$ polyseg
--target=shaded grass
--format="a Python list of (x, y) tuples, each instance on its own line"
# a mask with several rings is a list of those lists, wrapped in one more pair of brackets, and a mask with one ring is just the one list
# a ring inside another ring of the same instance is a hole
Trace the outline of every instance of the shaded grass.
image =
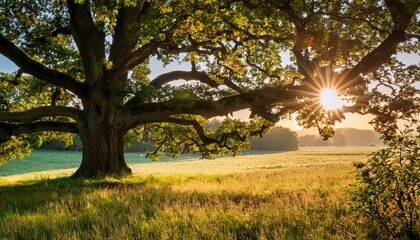
[[(317, 157), (308, 159), (304, 156), (311, 153), (304, 149), (298, 152), (243, 156), (239, 158), (223, 158), (213, 161), (191, 160), (180, 162), (153, 163), (149, 168), (158, 173), (163, 171), (166, 175), (133, 176), (120, 179), (108, 178), (97, 180), (88, 180), (63, 178), (47, 179), (33, 179), (22, 181), (0, 182), (0, 239), (367, 239), (374, 228), (368, 222), (349, 211), (347, 204), (346, 187), (354, 181), (352, 161), (367, 158), (364, 153), (341, 150), (334, 154), (311, 150)], [(148, 164), (142, 164), (137, 166), (147, 168)], [(229, 166), (233, 172), (227, 171)], [(218, 170), (224, 174), (217, 174)]]
[[(30, 155), (21, 160), (12, 160), (3, 165), (0, 165), (0, 177), (10, 176), (20, 174), (30, 173), (42, 171), (48, 171), (62, 169), (71, 169), (73, 170), (80, 165), (82, 157), (82, 152), (72, 151), (41, 150), (34, 150)], [(150, 163), (151, 159), (145, 158), (144, 153), (126, 153), (125, 157), (127, 164), (139, 164)], [(190, 159), (197, 158), (197, 155), (186, 154), (176, 158), (163, 157), (159, 162), (171, 162), (182, 161)]]
[[(233, 238), (240, 239), (292, 239), (301, 238), (312, 239), (341, 238), (345, 239), (358, 234), (357, 220), (348, 212), (344, 197), (340, 192), (340, 187), (336, 186), (331, 190), (331, 185), (320, 188), (316, 186), (306, 189), (294, 190), (268, 186), (269, 181), (281, 181), (288, 177), (280, 173), (261, 174), (255, 173), (224, 176), (173, 176), (154, 178), (133, 177), (119, 180), (115, 179), (107, 179), (96, 181), (88, 181), (63, 179), (28, 181), (19, 185), (0, 187), (1, 200), (0, 207), (3, 211), (0, 215), (0, 235), (2, 239), (164, 239), (229, 239)], [(250, 183), (259, 185), (266, 190), (261, 192), (252, 188), (237, 187), (238, 181), (243, 185)], [(310, 172), (292, 173), (298, 177), (307, 176)], [(212, 187), (203, 189), (202, 182), (207, 183)], [(226, 187), (235, 189), (229, 192)]]

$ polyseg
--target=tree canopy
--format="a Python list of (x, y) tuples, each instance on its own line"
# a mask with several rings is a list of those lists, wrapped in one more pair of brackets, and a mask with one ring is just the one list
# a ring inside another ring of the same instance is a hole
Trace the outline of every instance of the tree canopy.
[[(12, 159), (30, 151), (31, 146), (51, 138), (72, 139), (70, 134), (79, 133), (84, 146), (82, 163), (75, 175), (90, 177), (106, 174), (130, 173), (123, 156), (124, 139), (141, 138), (157, 142), (157, 149), (150, 155), (157, 158), (165, 152), (175, 156), (184, 151), (200, 152), (209, 157), (229, 152), (237, 154), (247, 145), (247, 136), (260, 136), (281, 119), (294, 115), (303, 127), (317, 127), (325, 139), (333, 135), (332, 124), (343, 119), (345, 112), (370, 113), (376, 116), (372, 123), (377, 129), (390, 134), (395, 131), (399, 119), (415, 120), (418, 115), (418, 65), (405, 66), (394, 57), (397, 52), (419, 53), (419, 1), (415, 0), (282, 0), (138, 0), (97, 1), (81, 0), (0, 0), (0, 53), (18, 66), (18, 72), (0, 74), (0, 160)], [(320, 90), (327, 87), (336, 88), (340, 95), (352, 99), (353, 105), (338, 110), (324, 110), (320, 104)], [(150, 62), (154, 57), (166, 64), (177, 62), (188, 64), (191, 70), (177, 70), (163, 73), (149, 80)], [(227, 116), (220, 128), (214, 131), (205, 127), (205, 121), (216, 116)], [(232, 119), (229, 114), (240, 109), (249, 109), (251, 113), (249, 122)]]

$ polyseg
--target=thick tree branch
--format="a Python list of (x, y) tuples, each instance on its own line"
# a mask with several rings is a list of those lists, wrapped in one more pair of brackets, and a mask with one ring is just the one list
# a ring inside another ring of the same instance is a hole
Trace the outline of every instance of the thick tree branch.
[(50, 131), (63, 132), (74, 133), (78, 133), (79, 131), (77, 127), (76, 123), (54, 122), (33, 122), (35, 123), (22, 124), (18, 124), (0, 123), (0, 143), (3, 143), (9, 140), (11, 136), (18, 136), (23, 134), (27, 134), (39, 132)]
[(33, 122), (35, 123), (24, 124), (14, 125), (12, 133), (12, 135), (19, 135), (29, 133), (48, 131), (64, 132), (73, 133), (79, 133), (76, 123), (54, 122)]
[[(132, 46), (133, 42), (127, 42), (128, 35), (124, 34), (125, 35), (114, 39), (115, 43), (111, 47), (111, 52), (114, 51), (110, 56), (110, 60), (115, 60), (116, 57), (121, 57), (117, 62), (114, 68), (108, 71), (105, 78), (107, 82), (115, 82), (122, 76), (128, 73), (131, 69), (157, 54), (159, 48), (172, 49), (179, 47), (171, 41), (173, 32), (177, 28), (179, 23), (185, 19), (188, 15), (186, 13), (178, 16), (176, 20), (170, 25), (162, 28), (162, 33), (166, 35), (166, 41), (162, 41), (155, 39), (139, 47), (135, 50), (129, 49)], [(149, 2), (145, 1), (136, 8), (132, 9), (125, 8), (120, 10), (118, 13), (118, 17), (116, 31), (121, 31), (128, 28), (130, 24), (140, 21), (141, 15), (145, 13), (151, 6)], [(131, 50), (122, 57), (120, 55), (119, 48), (124, 45), (128, 46), (127, 50)], [(103, 86), (99, 85), (94, 88), (103, 88)]]
[(16, 64), (20, 69), (22, 71), (37, 78), (66, 89), (72, 92), (81, 98), (84, 98), (86, 94), (84, 90), (84, 84), (77, 81), (68, 75), (49, 68), (31, 58), (14, 44), (3, 36), (4, 35), (0, 34), (0, 53)]
[[(124, 60), (120, 65), (119, 67), (111, 69), (111, 70), (107, 72), (106, 77), (107, 82), (113, 82), (120, 78), (120, 76), (121, 76), (128, 73), (131, 69), (138, 65), (142, 63), (157, 53), (157, 46), (159, 45), (153, 42), (144, 45), (139, 48), (132, 53), (127, 57)], [(98, 85), (97, 87), (103, 87)]]
[(198, 101), (194, 104), (187, 107), (177, 107), (165, 102), (161, 103), (136, 103), (132, 101), (121, 109), (119, 116), (117, 121), (128, 124), (130, 126), (134, 126), (145, 123), (149, 123), (159, 121), (172, 115), (183, 114), (191, 114), (200, 115), (207, 118), (226, 115), (235, 111), (250, 108), (259, 108), (269, 106), (278, 103), (286, 102), (290, 103), (298, 100), (297, 97), (305, 96), (304, 88), (296, 86), (289, 87), (291, 88), (279, 87), (269, 87), (262, 89), (255, 90), (211, 101)]
[(399, 1), (395, 0), (385, 1), (391, 13), (394, 23), (394, 27), (390, 34), (374, 49), (362, 58), (356, 66), (349, 70), (342, 73), (339, 77), (339, 79), (346, 79), (342, 87), (345, 88), (352, 88), (359, 85), (364, 85), (364, 81), (363, 76), (371, 72), (375, 71), (391, 57), (396, 51), (397, 46), (408, 39), (407, 35), (405, 31), (410, 26), (411, 20), (420, 5), (420, 2), (415, 4), (415, 6), (408, 7)]
[(29, 122), (33, 121), (38, 120), (44, 117), (53, 117), (62, 116), (71, 118), (77, 121), (81, 111), (77, 109), (69, 107), (55, 106), (48, 106), (44, 107), (40, 107), (32, 109), (22, 112), (12, 112), (0, 111), (0, 121), (5, 122)]
[(292, 21), (295, 26), (295, 30), (296, 32), (294, 41), (293, 52), (296, 58), (296, 61), (299, 73), (303, 75), (305, 80), (305, 83), (310, 85), (314, 88), (317, 86), (313, 78), (315, 67), (314, 63), (309, 60), (309, 57), (304, 55), (305, 43), (307, 37), (306, 24), (306, 20), (298, 17), (292, 8), (290, 0), (275, 5), (279, 10), (284, 12), (288, 15), (290, 20)]
[(139, 22), (142, 14), (144, 14), (151, 6), (150, 2), (146, 1), (142, 1), (142, 3), (140, 3), (135, 7), (123, 7), (118, 10), (116, 26), (115, 25), (112, 44), (110, 50), (109, 60), (113, 63), (113, 68), (120, 67), (124, 60), (124, 57), (128, 55), (132, 51), (136, 45), (137, 39), (130, 37), (130, 27), (134, 24)]
[(82, 4), (77, 3), (73, 0), (68, 0), (67, 4), (70, 16), (70, 30), (78, 48), (79, 49), (85, 72), (85, 77), (87, 81), (91, 81), (89, 84), (94, 82), (99, 79), (101, 79), (103, 75), (103, 71), (101, 63), (105, 58), (105, 33), (96, 26), (91, 13), (90, 5), (90, 1), (86, 1)]
[(150, 82), (150, 85), (154, 86), (159, 88), (160, 87), (165, 84), (176, 80), (185, 80), (187, 81), (192, 80), (196, 80), (206, 84), (212, 87), (216, 88), (221, 85), (220, 84), (216, 82), (209, 77), (206, 72), (198, 71), (173, 71), (171, 72), (165, 73), (158, 76)]

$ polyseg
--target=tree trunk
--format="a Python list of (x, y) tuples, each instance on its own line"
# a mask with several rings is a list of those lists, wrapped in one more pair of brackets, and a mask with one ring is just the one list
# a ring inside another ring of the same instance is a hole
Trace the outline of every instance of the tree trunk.
[[(80, 135), (83, 146), (83, 158), (80, 166), (73, 176), (74, 177), (78, 177), (93, 178), (108, 175), (114, 175), (118, 176), (132, 174), (131, 170), (127, 165), (124, 158), (124, 136), (126, 132), (121, 126), (114, 126), (102, 121), (102, 122), (91, 114), (90, 115), (84, 125), (82, 122), (80, 129)], [(107, 119), (105, 116), (100, 119)]]

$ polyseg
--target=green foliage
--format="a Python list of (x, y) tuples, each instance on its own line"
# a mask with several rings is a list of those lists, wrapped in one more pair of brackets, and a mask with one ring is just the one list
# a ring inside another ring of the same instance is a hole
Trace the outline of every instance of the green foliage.
[(241, 151), (250, 147), (248, 136), (259, 136), (266, 132), (272, 124), (262, 119), (255, 119), (249, 122), (229, 118), (225, 118), (217, 129), (213, 130), (205, 126), (205, 119), (199, 116), (189, 115), (180, 115), (175, 119), (179, 119), (181, 124), (162, 123), (163, 124), (149, 124), (144, 127), (144, 142), (151, 142), (155, 143), (156, 147), (155, 151), (147, 153), (147, 156), (154, 160), (158, 160), (165, 152), (168, 156), (175, 157), (182, 153), (201, 153), (203, 158), (214, 159), (215, 156), (230, 153), (234, 156), (240, 154)]
[(1, 143), (0, 144), (0, 164), (2, 164), (6, 162), (6, 160), (17, 159), (21, 159), (26, 155), (28, 155), (31, 151), (30, 145), (29, 145), (24, 136), (20, 136), (16, 137), (15, 136), (11, 136), (9, 140), (7, 142)]
[(124, 148), (127, 149), (131, 147), (136, 143), (141, 141), (143, 138), (143, 131), (144, 127), (142, 126), (138, 127), (137, 127), (128, 131), (124, 138)]
[(420, 135), (417, 135), (417, 139), (413, 139), (406, 135), (394, 136), (389, 142), (389, 147), (378, 151), (365, 163), (361, 162), (355, 163), (359, 184), (354, 187), (352, 191), (352, 208), (367, 216), (368, 218), (378, 222), (382, 227), (384, 234), (390, 234), (393, 238), (404, 239), (420, 239), (420, 158)]
[(371, 99), (366, 104), (366, 108), (369, 108), (371, 112), (376, 114), (375, 118), (370, 122), (377, 132), (382, 134), (384, 140), (390, 140), (397, 134), (402, 123), (405, 125), (416, 124), (419, 122), (420, 96), (420, 90), (418, 84), (420, 80), (420, 65), (405, 65), (395, 59), (392, 59), (389, 66), (382, 67), (380, 70), (370, 76), (369, 79), (373, 89), (365, 94)]
[[(21, 159), (26, 155), (29, 155), (32, 151), (33, 148), (39, 148), (43, 143), (48, 142), (55, 140), (59, 142), (65, 149), (73, 144), (74, 134), (69, 133), (53, 132), (41, 132), (43, 133), (31, 134), (26, 134), (18, 136), (11, 136), (9, 141), (4, 142), (0, 142), (0, 164), (4, 163), (8, 160)], [(0, 129), (0, 134), (2, 134), (1, 131)]]

